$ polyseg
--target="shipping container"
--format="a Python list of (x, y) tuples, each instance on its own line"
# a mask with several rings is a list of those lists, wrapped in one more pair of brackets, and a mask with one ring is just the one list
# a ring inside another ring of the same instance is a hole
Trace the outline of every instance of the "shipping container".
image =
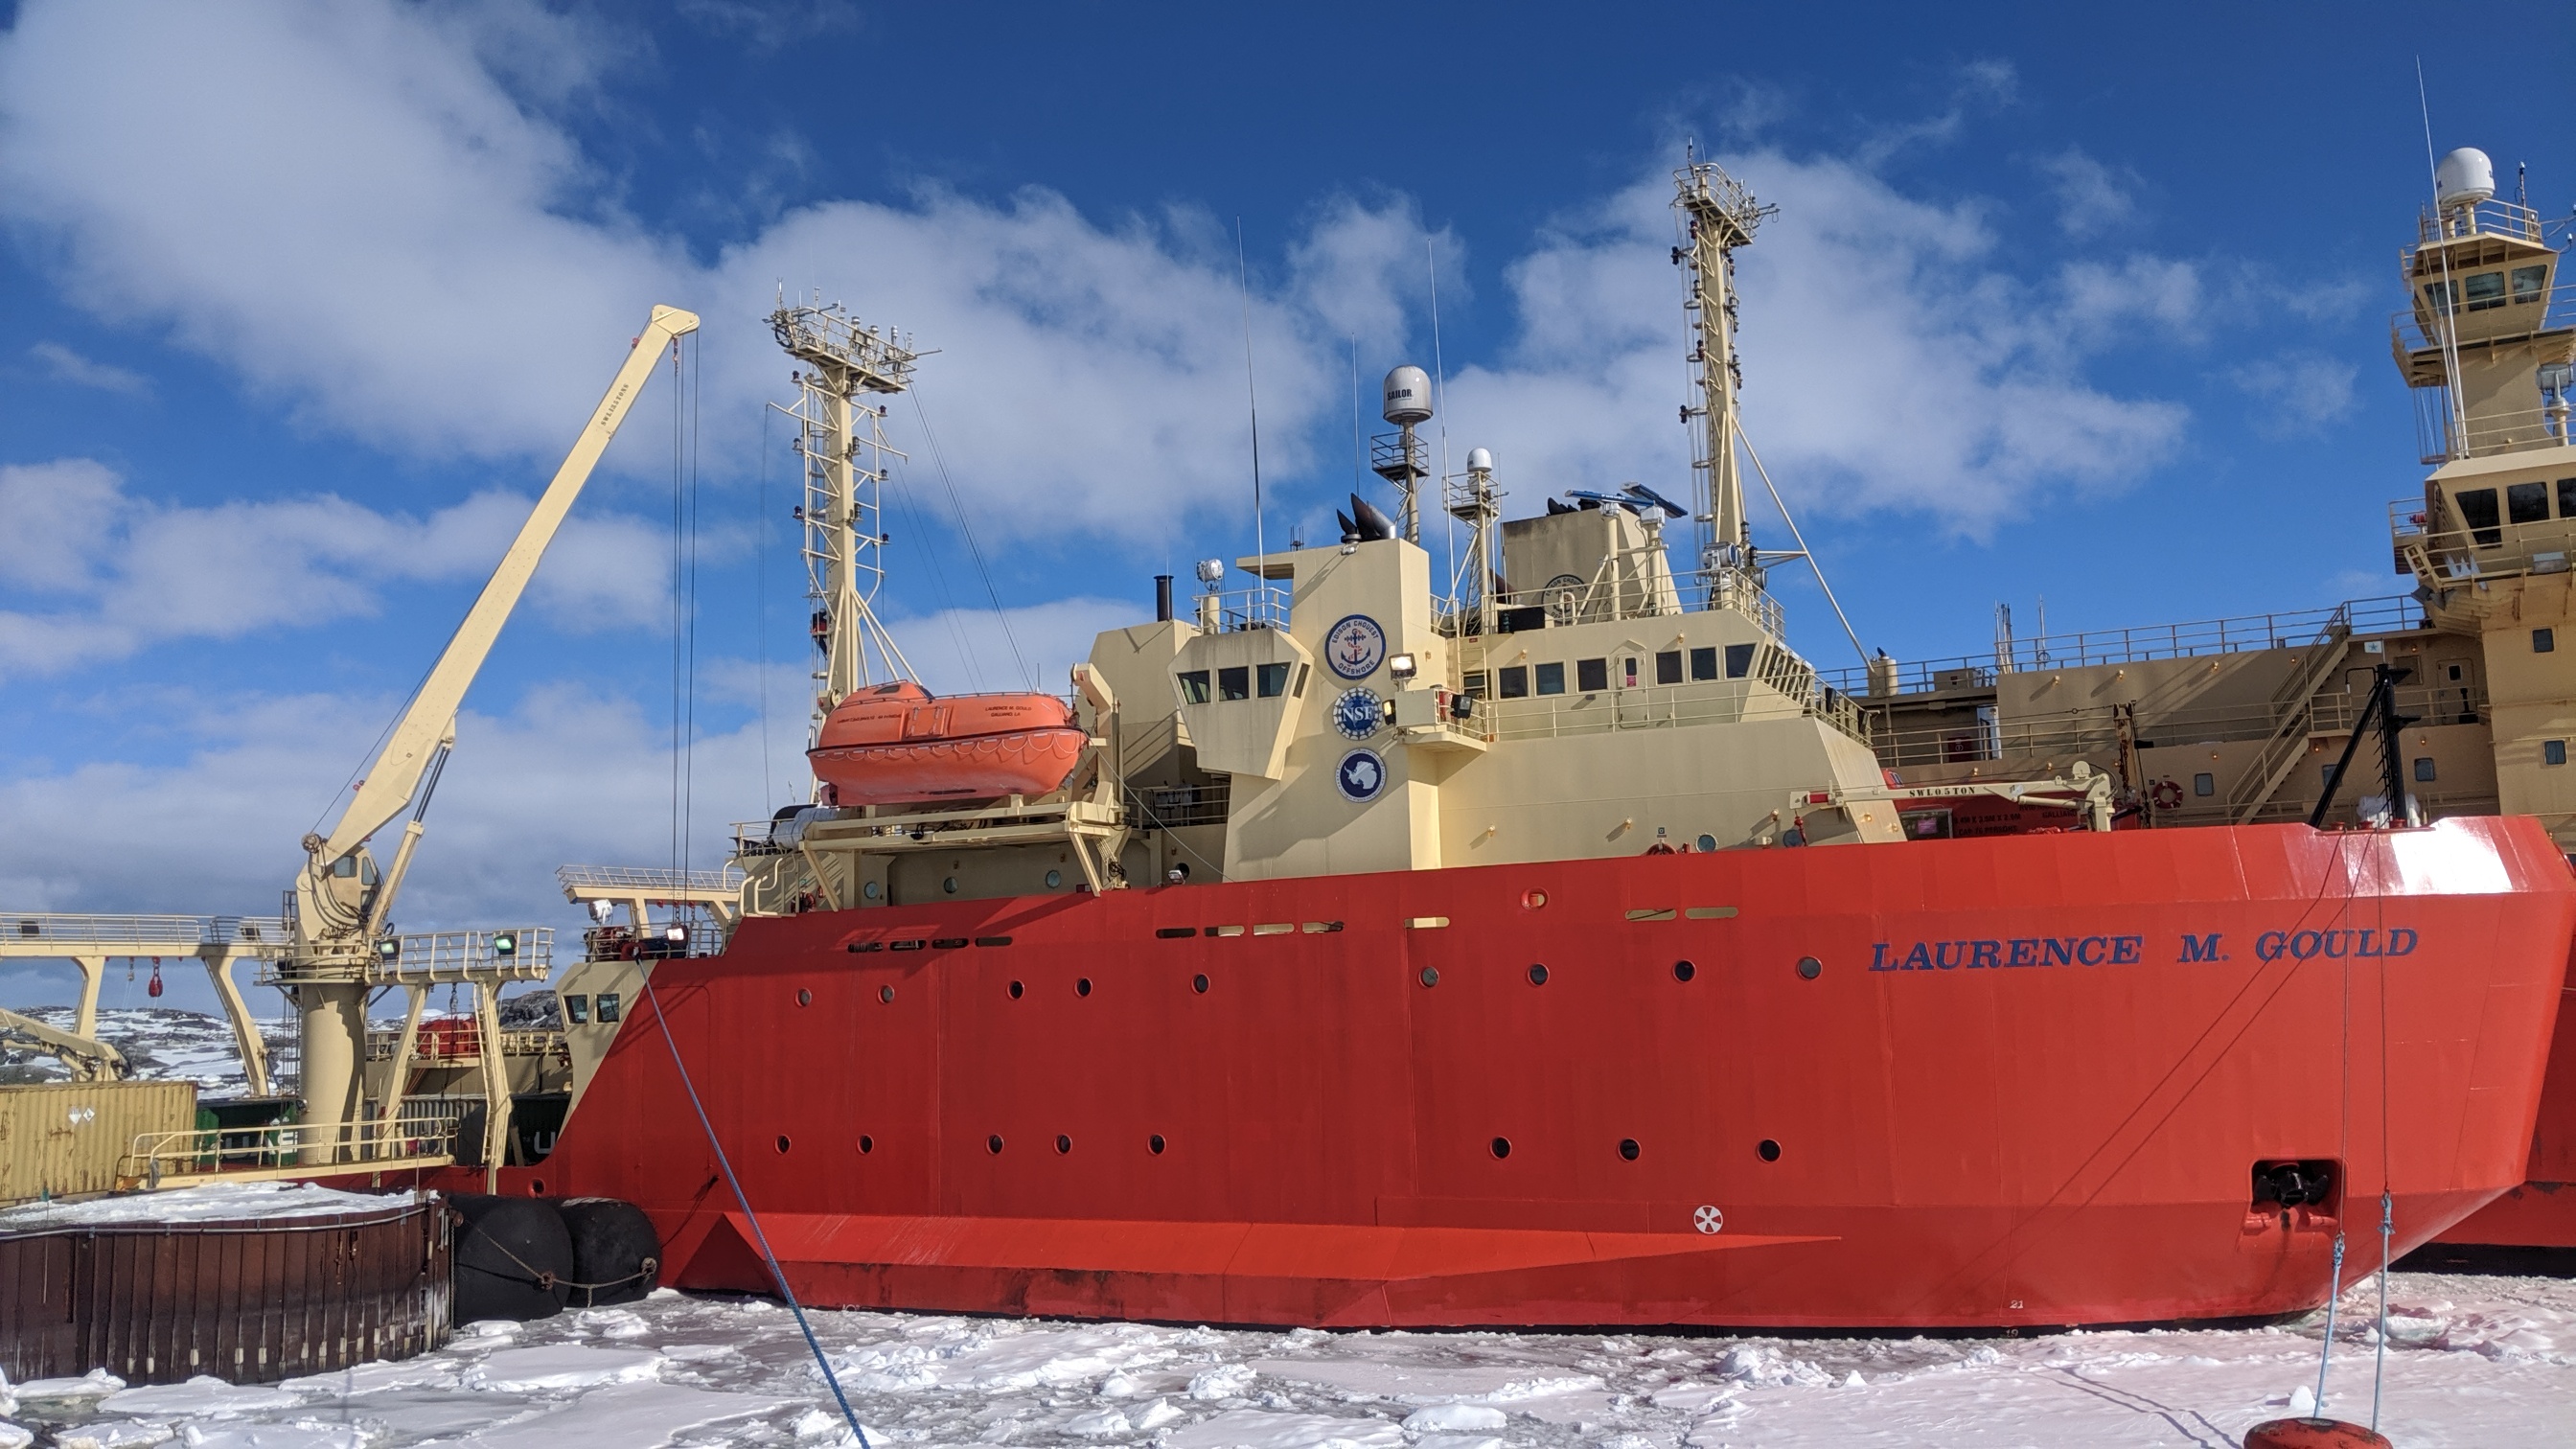
[(100, 1194), (116, 1188), (119, 1163), (141, 1135), (192, 1131), (197, 1127), (196, 1084), (186, 1081), (127, 1081), (108, 1083), (50, 1083), (0, 1087), (0, 1206), (32, 1200)]

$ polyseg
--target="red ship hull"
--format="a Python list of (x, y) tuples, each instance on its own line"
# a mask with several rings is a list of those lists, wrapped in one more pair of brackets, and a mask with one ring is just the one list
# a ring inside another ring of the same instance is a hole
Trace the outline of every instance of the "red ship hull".
[[(1983, 1327), (2160, 1321), (2298, 1312), (2324, 1301), (2339, 1214), (2355, 1280), (2369, 1270), (2384, 1181), (2402, 1254), (2521, 1182), (2576, 910), (2576, 883), (2532, 821), (2485, 819), (2386, 836), (2276, 826), (1657, 856), (896, 907), (747, 920), (725, 956), (661, 962), (546, 1162), (504, 1174), (512, 1191), (617, 1196), (645, 1206), (666, 1235), (665, 1281), (704, 1289), (769, 1289), (654, 1019), (658, 1005), (794, 1290), (816, 1304), (1265, 1324)], [(2336, 1196), (2290, 1210), (2253, 1202), (2258, 1163), (2334, 1162)]]

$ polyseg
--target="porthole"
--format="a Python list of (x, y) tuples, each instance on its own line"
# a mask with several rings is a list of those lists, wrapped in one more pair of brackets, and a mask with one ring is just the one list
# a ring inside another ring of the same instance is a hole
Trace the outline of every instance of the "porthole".
[(1713, 835), (1703, 833), (1697, 837), (1696, 846), (1703, 853), (1713, 853), (1717, 848), (1717, 843)]
[(1056, 1149), (1060, 1155), (1069, 1154), (1072, 1147), (1072, 1140), (1069, 1135), (1059, 1134), (1055, 1140)]
[(784, 1155), (791, 1149), (791, 1138), (785, 1134), (780, 1134), (775, 1139), (774, 1145), (777, 1153)]
[(1019, 999), (1023, 996), (1025, 988), (1023, 982), (1019, 980), (1013, 980), (1008, 983), (1007, 994), (1013, 999)]
[(1049, 870), (1044, 877), (1044, 882), (1047, 888), (1051, 889), (1060, 888), (1062, 881), (1062, 873), (1057, 870)]
[(1625, 1138), (1620, 1141), (1617, 1149), (1620, 1157), (1624, 1160), (1634, 1162), (1641, 1156), (1641, 1147), (1638, 1141), (1632, 1138)]
[(1075, 988), (1078, 997), (1087, 997), (1092, 993), (1093, 985), (1091, 978), (1078, 979)]
[(801, 1007), (811, 1006), (812, 994), (809, 989), (799, 989), (796, 994), (797, 1004)]
[(1780, 1158), (1782, 1149), (1776, 1140), (1764, 1139), (1758, 1144), (1757, 1153), (1763, 1162), (1776, 1162)]
[(895, 999), (895, 989), (891, 984), (881, 986), (879, 993), (881, 1002), (891, 1004)]
[(547, 1189), (542, 1179), (534, 1179), (531, 1183), (531, 1196), (543, 1197)]
[(998, 1134), (988, 1135), (987, 1144), (988, 1153), (998, 1155), (1004, 1150), (1004, 1138)]
[(1524, 908), (1534, 910), (1544, 908), (1548, 902), (1548, 897), (1543, 890), (1532, 889), (1522, 894), (1521, 903)]
[(1797, 963), (1796, 969), (1799, 976), (1807, 980), (1814, 980), (1819, 977), (1822, 969), (1821, 963), (1817, 958), (1810, 956), (1802, 956)]
[(1164, 1153), (1166, 1146), (1166, 1139), (1160, 1133), (1149, 1136), (1148, 1143), (1149, 1152), (1156, 1155)]
[(959, 882), (955, 876), (945, 877), (942, 884), (943, 893), (954, 894), (959, 891)]
[(1688, 960), (1680, 960), (1673, 965), (1673, 975), (1677, 981), (1686, 983), (1694, 979), (1696, 972), (1695, 964)]
[(879, 882), (869, 881), (863, 885), (863, 897), (872, 900), (879, 898), (881, 894), (881, 886)]
[(1194, 992), (1204, 994), (1210, 989), (1210, 978), (1204, 974), (1196, 974), (1191, 981)]
[(873, 1139), (871, 1135), (863, 1134), (857, 1138), (856, 1148), (862, 1155), (873, 1153)]
[(1533, 964), (1528, 969), (1528, 979), (1533, 986), (1544, 985), (1549, 977), (1548, 968), (1542, 964)]
[(1489, 1150), (1496, 1159), (1505, 1159), (1511, 1154), (1512, 1145), (1507, 1137), (1497, 1136), (1490, 1141)]
[(1439, 978), (1439, 974), (1436, 968), (1424, 967), (1419, 974), (1419, 980), (1425, 988), (1436, 986)]

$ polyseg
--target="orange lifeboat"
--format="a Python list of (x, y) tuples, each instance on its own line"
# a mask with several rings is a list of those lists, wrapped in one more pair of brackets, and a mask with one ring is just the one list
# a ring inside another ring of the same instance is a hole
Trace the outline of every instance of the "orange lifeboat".
[(832, 802), (845, 806), (914, 803), (1043, 794), (1061, 784), (1077, 762), (1085, 737), (1066, 701), (1038, 693), (995, 693), (938, 698), (916, 682), (900, 681), (852, 693), (828, 715), (808, 756), (814, 775), (830, 788)]

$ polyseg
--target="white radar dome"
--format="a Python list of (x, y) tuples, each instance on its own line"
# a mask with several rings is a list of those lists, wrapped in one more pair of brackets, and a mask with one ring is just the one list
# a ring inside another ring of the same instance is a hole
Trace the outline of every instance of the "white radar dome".
[(2436, 167), (2437, 203), (2445, 211), (2457, 207), (2474, 205), (2492, 198), (2496, 191), (2492, 161), (2484, 152), (2473, 148), (2459, 148), (2444, 156)]
[(1433, 416), (1431, 383), (1427, 373), (1417, 366), (1406, 365), (1394, 368), (1386, 376), (1383, 387), (1383, 416), (1386, 421), (1400, 425), (1422, 423)]
[(1222, 559), (1212, 559), (1198, 560), (1195, 571), (1197, 579), (1204, 584), (1217, 584), (1225, 579), (1225, 565)]
[(1470, 471), (1491, 471), (1494, 465), (1493, 456), (1489, 449), (1482, 447), (1475, 447), (1468, 451), (1466, 465)]

